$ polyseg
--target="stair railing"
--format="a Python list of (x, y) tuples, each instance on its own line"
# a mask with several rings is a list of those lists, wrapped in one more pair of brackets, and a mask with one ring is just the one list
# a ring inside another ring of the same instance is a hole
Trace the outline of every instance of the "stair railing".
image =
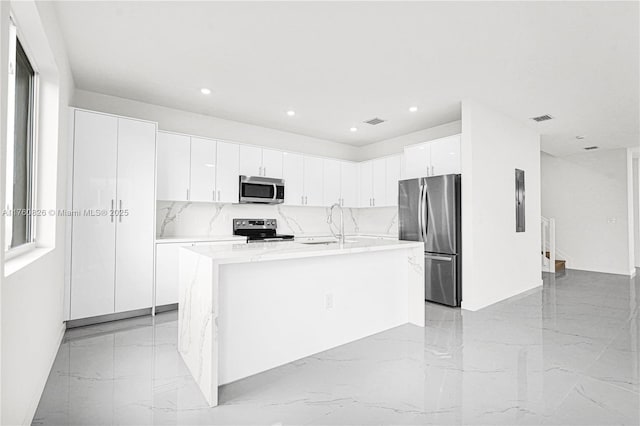
[[(554, 273), (556, 272), (556, 249), (555, 226), (555, 219), (541, 216), (541, 240), (543, 263), (542, 271)], [(547, 251), (549, 254), (548, 258), (546, 255)]]

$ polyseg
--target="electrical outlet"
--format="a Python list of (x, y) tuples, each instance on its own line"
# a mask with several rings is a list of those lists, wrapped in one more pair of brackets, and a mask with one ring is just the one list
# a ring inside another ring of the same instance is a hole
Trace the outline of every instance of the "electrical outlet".
[(334, 305), (334, 301), (333, 294), (326, 294), (325, 297), (325, 306), (326, 310), (330, 310), (333, 309)]

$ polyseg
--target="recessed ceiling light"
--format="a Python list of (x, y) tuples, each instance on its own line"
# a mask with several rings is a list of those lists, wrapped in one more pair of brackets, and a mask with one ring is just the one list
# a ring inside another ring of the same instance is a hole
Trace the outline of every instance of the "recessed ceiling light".
[(295, 116), (296, 112), (295, 114), (295, 111), (291, 110), (288, 110), (287, 113), (287, 115), (293, 117), (291, 116)]
[(416, 106), (411, 106), (409, 109), (410, 112), (416, 112), (418, 109), (418, 107)]
[(201, 90), (200, 90), (202, 94), (207, 95), (211, 94), (211, 90), (207, 88), (201, 88)]
[(578, 135), (580, 136), (576, 136), (576, 139), (580, 140), (585, 139), (585, 136), (583, 135)]
[(358, 129), (355, 127), (351, 127), (350, 130), (352, 132), (357, 132)]

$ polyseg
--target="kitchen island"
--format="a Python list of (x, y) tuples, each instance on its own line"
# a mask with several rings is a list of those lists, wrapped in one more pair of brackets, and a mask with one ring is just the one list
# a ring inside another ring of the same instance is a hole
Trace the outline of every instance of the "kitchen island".
[(211, 407), (218, 405), (218, 386), (229, 383), (301, 358), (407, 323), (424, 326), (424, 279), (422, 243), (413, 242), (351, 237), (344, 243), (305, 244), (298, 242), (275, 242), (187, 247), (181, 248), (179, 256), (179, 352)]

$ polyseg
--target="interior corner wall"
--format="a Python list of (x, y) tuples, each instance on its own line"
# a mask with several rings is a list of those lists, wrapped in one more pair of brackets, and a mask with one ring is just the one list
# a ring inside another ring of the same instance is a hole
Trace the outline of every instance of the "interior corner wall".
[[(5, 278), (1, 288), (1, 338), (2, 358), (0, 382), (2, 410), (0, 424), (7, 425), (31, 424), (36, 409), (57, 352), (64, 330), (63, 314), (65, 238), (65, 218), (59, 217), (51, 222), (56, 231), (51, 234), (54, 241), (45, 242), (51, 251)], [(37, 32), (54, 60), (57, 71), (58, 97), (46, 97), (51, 102), (58, 105), (58, 116), (53, 126), (57, 131), (45, 138), (47, 146), (41, 148), (48, 153), (47, 164), (44, 171), (52, 174), (51, 179), (57, 180), (54, 194), (48, 194), (46, 202), (50, 208), (54, 201), (57, 208), (64, 208), (66, 197), (66, 153), (68, 145), (68, 104), (73, 91), (73, 81), (62, 37), (59, 30), (54, 5), (50, 2), (22, 1), (14, 4), (2, 1), (0, 5), (3, 36), (5, 27), (6, 5), (28, 11), (29, 15), (22, 22), (29, 21), (28, 25), (20, 25), (29, 42), (29, 33)], [(3, 82), (7, 79), (6, 66), (0, 68), (0, 78)], [(2, 64), (6, 64), (5, 57), (7, 53), (3, 51)], [(3, 136), (3, 151), (7, 139)], [(37, 29), (31, 27), (35, 22)]]
[(251, 144), (289, 151), (321, 156), (327, 156), (347, 160), (357, 160), (358, 147), (279, 130), (248, 124), (137, 101), (83, 90), (76, 90), (73, 99), (73, 106), (80, 108), (147, 120), (157, 122), (159, 130), (163, 130), (200, 136), (240, 143)]
[(634, 157), (632, 166), (633, 168), (633, 183), (632, 185), (633, 189), (634, 211), (634, 253), (635, 267), (640, 269), (640, 169), (640, 159)]
[[(0, 129), (6, 129), (7, 111), (7, 102), (8, 68), (8, 49), (9, 25), (0, 25)], [(2, 401), (2, 360), (2, 290), (4, 287), (4, 250), (0, 250), (0, 424), (2, 417), (3, 410)], [(5, 164), (7, 137), (6, 132), (0, 131), (0, 165)], [(0, 1), (0, 21), (5, 23), (9, 21), (9, 6), (8, 2)], [(0, 205), (5, 206), (5, 191), (1, 189), (5, 187), (5, 178), (4, 167), (0, 166)], [(5, 242), (5, 221), (0, 219), (0, 241)]]
[(566, 156), (557, 157), (541, 152), (542, 204), (542, 213), (545, 217), (554, 218), (556, 223), (556, 240), (557, 258), (566, 260), (567, 268), (598, 272), (630, 275), (634, 267), (630, 264), (629, 241), (633, 233), (629, 228), (628, 154), (628, 149), (593, 151)]
[[(524, 124), (473, 100), (463, 100), (462, 105), (462, 269), (462, 308), (469, 310), (477, 310), (541, 285), (540, 180), (540, 137), (536, 131)], [(515, 169), (525, 170), (525, 232), (516, 232), (515, 201)]]

